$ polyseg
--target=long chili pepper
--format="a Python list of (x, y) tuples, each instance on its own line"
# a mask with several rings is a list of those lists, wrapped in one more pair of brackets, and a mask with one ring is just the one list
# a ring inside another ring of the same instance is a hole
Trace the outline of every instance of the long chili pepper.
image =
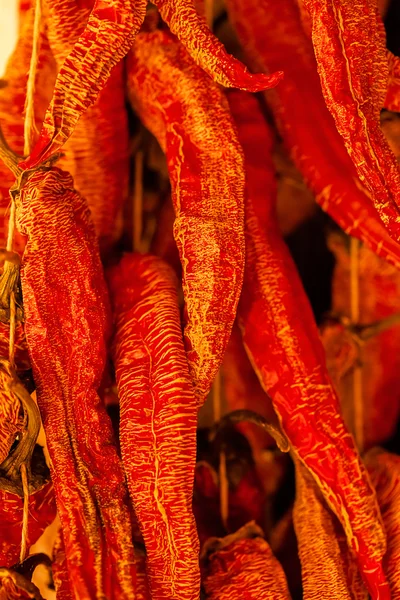
[(344, 141), (347, 150), (355, 165), (360, 179), (370, 192), (375, 207), (393, 238), (398, 241), (400, 237), (400, 177), (397, 162), (381, 130), (379, 116), (385, 100), (388, 75), (388, 68), (385, 41), (382, 37), (377, 8), (368, 0), (357, 0), (350, 2), (346, 0), (303, 0), (312, 20), (312, 38), (322, 89), (326, 104), (334, 118), (336, 126)]
[(345, 535), (335, 516), (326, 505), (315, 482), (305, 468), (299, 461), (295, 459), (296, 473), (296, 497), (293, 513), (293, 518), (302, 570), (303, 594), (303, 600), (317, 600), (323, 596), (332, 600), (368, 600), (369, 596), (362, 582), (354, 557), (347, 546)]
[[(278, 230), (274, 215), (275, 189), (272, 159), (266, 154), (263, 170), (254, 168), (271, 134), (259, 111), (256, 100), (248, 94), (230, 93), (228, 98), (245, 156), (247, 180), (246, 229), (246, 258), (245, 279), (238, 312), (238, 318), (247, 352), (264, 388), (271, 396), (282, 427), (294, 452), (313, 475), (329, 505), (339, 519), (346, 533), (349, 545), (355, 553), (364, 580), (373, 599), (391, 598), (383, 573), (381, 561), (385, 551), (386, 541), (376, 499), (363, 466), (341, 416), (337, 399), (324, 364), (324, 354), (312, 312), (292, 260)], [(260, 191), (260, 176), (264, 184)]]
[(252, 521), (236, 532), (221, 539), (211, 538), (205, 545), (202, 552), (202, 583), (208, 600), (226, 600), (236, 598), (242, 598), (246, 600), (257, 600), (265, 597), (271, 600), (290, 600), (290, 595), (283, 570), (264, 538), (262, 530)]
[(106, 353), (106, 336), (109, 325), (108, 300), (94, 230), (85, 200), (74, 190), (71, 175), (55, 168), (21, 174), (13, 192), (17, 207), (17, 227), (28, 239), (23, 259), (21, 278), (24, 301), (26, 334), (37, 392), (37, 398), (45, 431), (51, 462), (51, 473), (65, 543), (72, 593), (81, 600), (134, 598), (134, 570), (130, 520), (123, 474), (113, 442), (110, 422), (96, 392), (102, 378)]
[(109, 276), (116, 326), (113, 357), (120, 399), (120, 429), (121, 451), (130, 493), (146, 547), (147, 557), (146, 566), (152, 600), (198, 599), (200, 580), (198, 562), (198, 539), (191, 505), (192, 501), (196, 448), (197, 404), (190, 377), (182, 337), (175, 276), (169, 266), (155, 256), (124, 255), (119, 265), (112, 269)]
[[(133, 44), (136, 35), (144, 21), (147, 4), (145, 0), (96, 0), (85, 29), (66, 60), (57, 77), (53, 98), (45, 117), (39, 140), (29, 158), (20, 163), (22, 168), (29, 169), (48, 159), (59, 150), (71, 135), (80, 117), (94, 101), (110, 75), (112, 69), (127, 53)], [(279, 72), (272, 75), (253, 75), (238, 61), (227, 54), (222, 45), (212, 34), (204, 21), (199, 16), (190, 0), (181, 0), (172, 2), (157, 0), (156, 4), (164, 18), (197, 62), (218, 82), (227, 86), (238, 87), (252, 91), (270, 88), (278, 84), (283, 74)], [(63, 10), (64, 0), (58, 0), (52, 3), (55, 9), (61, 14)]]
[(175, 213), (174, 236), (179, 250), (183, 272), (183, 289), (186, 307), (185, 345), (192, 377), (199, 402), (203, 402), (221, 363), (233, 323), (242, 284), (244, 260), (243, 208), (244, 182), (242, 156), (226, 103), (221, 91), (205, 73), (198, 68), (179, 42), (167, 30), (139, 34), (128, 64), (128, 82), (131, 99), (141, 119), (157, 138), (167, 157)]
[(400, 597), (400, 528), (399, 524), (400, 504), (400, 460), (399, 456), (388, 453), (378, 448), (374, 448), (367, 453), (364, 458), (371, 480), (376, 492), (387, 534), (388, 548), (384, 558), (384, 568), (390, 584), (392, 593), (392, 600), (398, 600)]
[(314, 194), (318, 203), (339, 225), (347, 233), (360, 239), (375, 252), (399, 267), (400, 247), (389, 235), (380, 219), (378, 214), (357, 180), (357, 173), (325, 103), (322, 93), (312, 46), (303, 29), (297, 3), (293, 0), (283, 0), (279, 3), (272, 0), (227, 0), (227, 7), (242, 44), (253, 65), (263, 69), (274, 69), (277, 65), (285, 70), (285, 78), (274, 90), (268, 93), (267, 99), (274, 113), (282, 138), (296, 165)]
[[(71, 173), (74, 179), (75, 189), (84, 196), (90, 209), (101, 249), (106, 250), (121, 230), (120, 213), (127, 196), (129, 173), (127, 115), (125, 105), (124, 65), (121, 60), (112, 71), (109, 79), (95, 102), (82, 116), (72, 136), (63, 147), (63, 155), (58, 163), (59, 167)], [(95, 0), (64, 0), (60, 2), (46, 1), (44, 8), (44, 20), (51, 49), (60, 69), (83, 29)]]
[(387, 87), (386, 98), (384, 104), (384, 108), (390, 111), (400, 112), (400, 57), (395, 56), (391, 52), (387, 52), (389, 76)]

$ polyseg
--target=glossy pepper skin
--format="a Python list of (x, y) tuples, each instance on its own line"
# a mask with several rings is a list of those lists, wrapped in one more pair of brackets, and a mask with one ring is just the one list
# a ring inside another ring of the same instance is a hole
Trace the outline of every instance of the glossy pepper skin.
[(388, 66), (385, 38), (382, 33), (376, 6), (367, 0), (357, 0), (350, 2), (343, 0), (303, 0), (312, 21), (312, 38), (322, 89), (326, 104), (334, 118), (336, 126), (344, 141), (347, 150), (357, 170), (358, 176), (370, 193), (375, 207), (394, 240), (400, 241), (400, 176), (396, 159), (385, 138), (380, 126), (380, 111), (384, 104), (387, 90)]
[(221, 91), (205, 73), (197, 67), (181, 44), (167, 30), (138, 34), (134, 51), (128, 59), (128, 82), (130, 98), (141, 119), (154, 135), (166, 153), (175, 212), (174, 234), (182, 265), (186, 316), (185, 333), (185, 344), (190, 370), (199, 404), (203, 403), (221, 363), (234, 320), (242, 283), (244, 262), (244, 238), (243, 225), (244, 179), (242, 156), (225, 99)]
[(267, 94), (267, 100), (271, 108), (286, 147), (308, 186), (313, 192), (318, 203), (338, 224), (348, 234), (358, 238), (380, 256), (398, 267), (400, 263), (400, 247), (390, 236), (372, 203), (359, 182), (356, 171), (324, 100), (312, 45), (304, 30), (296, 0), (283, 0), (279, 3), (272, 0), (228, 0), (227, 5), (228, 12), (251, 64), (258, 69), (273, 70), (279, 65), (285, 72), (285, 77), (281, 83)]
[[(264, 186), (260, 195), (259, 179), (253, 177), (263, 143), (271, 134), (266, 123), (261, 119), (255, 98), (245, 94), (231, 92), (228, 96), (231, 111), (237, 125), (239, 138), (243, 147), (247, 169), (246, 232), (246, 263), (244, 284), (238, 311), (238, 320), (247, 352), (265, 390), (271, 397), (282, 427), (295, 454), (313, 475), (330, 507), (338, 517), (345, 530), (350, 548), (356, 553), (359, 567), (372, 597), (377, 600), (391, 597), (382, 569), (382, 559), (387, 545), (378, 506), (364, 467), (341, 417), (338, 400), (324, 364), (324, 354), (313, 315), (293, 262), (277, 228), (274, 211), (276, 193), (272, 161), (268, 154), (264, 156)], [(247, 129), (253, 125), (253, 132), (258, 132), (257, 144), (254, 135), (249, 138)]]
[[(80, 117), (94, 101), (110, 76), (112, 68), (128, 53), (145, 18), (147, 4), (146, 0), (96, 0), (85, 28), (66, 59), (57, 77), (52, 101), (47, 111), (39, 139), (30, 156), (20, 164), (22, 169), (30, 169), (47, 160), (59, 150), (71, 135)], [(239, 87), (253, 92), (275, 86), (282, 78), (282, 72), (271, 75), (253, 75), (238, 61), (227, 54), (222, 45), (207, 27), (204, 20), (200, 18), (190, 0), (177, 0), (173, 2), (166, 0), (156, 0), (156, 4), (164, 18), (196, 61), (218, 82), (228, 86)], [(56, 0), (53, 4), (55, 10), (62, 12), (65, 0)]]
[(14, 191), (17, 210), (17, 227), (27, 238), (21, 273), (25, 315), (25, 329), (37, 392), (37, 400), (45, 431), (51, 462), (51, 474), (62, 528), (73, 596), (81, 600), (134, 598), (135, 575), (130, 517), (123, 474), (113, 441), (110, 421), (97, 394), (105, 364), (107, 337), (110, 325), (108, 298), (94, 230), (85, 200), (74, 190), (71, 176), (56, 167), (22, 174)]
[(146, 568), (152, 600), (195, 600), (199, 598), (200, 576), (198, 561), (199, 544), (191, 505), (192, 501), (196, 450), (197, 405), (189, 372), (182, 336), (177, 294), (177, 280), (171, 268), (158, 257), (133, 254), (124, 256), (119, 264), (109, 272), (108, 277), (114, 310), (115, 330), (113, 357), (120, 400), (120, 436), (122, 457), (130, 494), (146, 548)]
[[(121, 212), (128, 195), (129, 165), (129, 131), (125, 101), (124, 64), (121, 60), (111, 72), (109, 80), (99, 92), (97, 99), (82, 115), (72, 135), (63, 148), (63, 155), (57, 164), (72, 175), (76, 189), (87, 201), (92, 217), (102, 253), (106, 254), (121, 232)], [(49, 0), (43, 6), (43, 18), (50, 47), (58, 67), (60, 69), (84, 29), (95, 0), (66, 0), (56, 2)]]
[(229, 600), (235, 598), (242, 598), (246, 600), (258, 600), (265, 598), (272, 600), (290, 600), (290, 595), (283, 569), (273, 554), (268, 544), (263, 537), (262, 531), (254, 522), (250, 522), (235, 533), (221, 539), (211, 538), (207, 543), (202, 552), (202, 581), (207, 600)]

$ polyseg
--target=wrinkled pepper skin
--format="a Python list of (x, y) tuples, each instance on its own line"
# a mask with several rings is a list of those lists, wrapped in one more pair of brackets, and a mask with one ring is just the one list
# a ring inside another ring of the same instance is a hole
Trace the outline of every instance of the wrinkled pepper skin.
[[(247, 352), (265, 390), (271, 397), (282, 427), (295, 454), (313, 475), (330, 507), (338, 517), (345, 530), (350, 548), (356, 553), (358, 564), (372, 597), (377, 600), (391, 597), (382, 569), (382, 560), (386, 547), (386, 541), (378, 506), (363, 465), (341, 416), (337, 397), (325, 367), (324, 354), (313, 315), (293, 262), (278, 230), (274, 216), (276, 193), (272, 160), (265, 154), (265, 188), (260, 196), (258, 179), (253, 180), (251, 167), (247, 170), (246, 236), (246, 263), (244, 284), (238, 311), (238, 320)], [(262, 146), (244, 134), (249, 122), (257, 122), (259, 139), (263, 136), (267, 139), (271, 134), (266, 123), (262, 127), (256, 100), (248, 95), (232, 92), (228, 96), (247, 164), (259, 159), (256, 149)]]
[[(95, 0), (86, 26), (65, 61), (58, 74), (52, 100), (46, 113), (39, 139), (28, 158), (21, 162), (21, 169), (31, 169), (50, 158), (61, 149), (65, 142), (71, 135), (79, 119), (94, 101), (110, 76), (112, 68), (128, 53), (145, 18), (147, 4), (146, 0)], [(219, 83), (252, 91), (268, 89), (278, 84), (283, 74), (279, 72), (272, 75), (253, 75), (238, 61), (226, 53), (222, 45), (206, 26), (204, 19), (200, 18), (190, 0), (182, 0), (171, 2), (167, 0), (157, 0), (155, 3), (171, 30), (179, 37), (191, 56)], [(66, 0), (55, 0), (52, 5), (61, 15)]]
[(312, 45), (304, 31), (296, 0), (283, 0), (279, 3), (272, 0), (227, 0), (227, 9), (251, 64), (257, 68), (273, 70), (278, 66), (285, 71), (285, 79), (266, 95), (286, 147), (322, 209), (328, 213), (346, 233), (358, 238), (380, 256), (400, 267), (400, 246), (390, 236), (372, 203), (358, 180), (356, 171), (323, 97)]
[(235, 533), (221, 539), (211, 538), (207, 543), (202, 554), (207, 557), (203, 559), (202, 580), (207, 600), (230, 600), (234, 598), (243, 598), (243, 600), (290, 600), (290, 595), (283, 569), (273, 554), (268, 544), (263, 537), (262, 530), (252, 522), (243, 527)]
[(384, 560), (384, 568), (390, 584), (392, 593), (392, 600), (398, 600), (400, 597), (400, 522), (399, 518), (400, 512), (400, 460), (399, 456), (388, 453), (378, 448), (374, 448), (365, 455), (365, 463), (369, 473), (372, 484), (376, 491), (388, 539), (388, 548)]
[(322, 90), (326, 104), (334, 118), (337, 129), (356, 168), (359, 178), (369, 191), (375, 207), (390, 234), (397, 242), (400, 238), (400, 176), (396, 159), (385, 138), (380, 126), (380, 111), (384, 104), (387, 90), (388, 66), (385, 38), (382, 34), (382, 24), (375, 5), (367, 0), (302, 0), (309, 13), (312, 24), (312, 38)]
[[(112, 244), (121, 232), (121, 212), (128, 195), (129, 163), (128, 137), (129, 132), (125, 102), (124, 65), (121, 60), (111, 72), (110, 77), (94, 103), (82, 115), (72, 135), (63, 148), (63, 155), (58, 162), (58, 166), (72, 175), (76, 189), (87, 201), (103, 253), (107, 252)], [(44, 19), (50, 47), (60, 69), (83, 30), (95, 0), (65, 0), (58, 2), (48, 0), (45, 4)]]
[(389, 75), (386, 96), (384, 104), (384, 108), (390, 111), (396, 112), (400, 112), (400, 58), (389, 52), (387, 54)]
[(146, 548), (146, 567), (152, 600), (197, 600), (199, 596), (200, 576), (198, 561), (199, 544), (192, 509), (192, 502), (196, 449), (197, 405), (189, 372), (182, 336), (177, 294), (177, 280), (171, 268), (157, 257), (134, 254), (124, 256), (121, 261), (108, 275), (115, 316), (115, 334), (113, 356), (120, 400), (120, 429), (121, 451), (130, 494)]
[(130, 98), (142, 121), (156, 137), (167, 157), (175, 213), (174, 236), (179, 250), (183, 273), (183, 289), (186, 309), (185, 344), (190, 370), (199, 404), (203, 403), (221, 363), (234, 320), (242, 284), (244, 261), (244, 234), (243, 229), (244, 177), (242, 156), (226, 102), (221, 91), (206, 74), (197, 67), (180, 43), (167, 30), (139, 34), (128, 64), (128, 82)]
[[(23, 505), (23, 499), (17, 495), (0, 489), (0, 566), (9, 568), (18, 563), (19, 563), (22, 535)], [(29, 502), (29, 511), (27, 545), (28, 548), (36, 542), (46, 528), (54, 519), (56, 515), (56, 506), (54, 492), (51, 482), (49, 482), (36, 492), (30, 495)]]
[(301, 463), (295, 460), (296, 470), (296, 497), (293, 513), (293, 518), (302, 570), (303, 594), (303, 600), (317, 600), (324, 597), (334, 600), (368, 600), (369, 596), (362, 582), (353, 553), (349, 550), (343, 530), (335, 516), (326, 505), (314, 480)]
[(25, 315), (25, 330), (37, 393), (37, 400), (44, 426), (51, 463), (50, 467), (65, 544), (71, 586), (74, 597), (81, 600), (134, 598), (135, 572), (128, 501), (122, 469), (114, 445), (110, 421), (96, 391), (100, 384), (104, 369), (110, 321), (108, 298), (94, 229), (85, 200), (74, 190), (71, 176), (56, 167), (34, 172), (23, 173), (14, 192), (17, 209), (17, 228), (28, 237), (22, 264), (21, 278)]

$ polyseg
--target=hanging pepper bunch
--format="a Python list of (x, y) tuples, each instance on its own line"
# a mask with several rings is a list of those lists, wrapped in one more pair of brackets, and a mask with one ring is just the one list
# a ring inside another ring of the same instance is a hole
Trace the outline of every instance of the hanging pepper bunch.
[[(304, 600), (388, 600), (398, 595), (398, 456), (375, 448), (359, 452), (352, 436), (355, 400), (342, 381), (363, 367), (369, 378), (361, 403), (369, 445), (388, 442), (397, 425), (385, 423), (376, 398), (398, 383), (395, 358), (387, 356), (396, 345), (396, 269), (400, 267), (397, 139), (395, 129), (384, 124), (382, 109), (394, 119), (399, 108), (398, 58), (386, 49), (382, 20), (372, 2), (317, 0), (225, 0), (231, 23), (224, 20), (223, 3), (181, 0), (71, 0), (20, 2), (20, 37), (0, 86), (0, 266), (0, 598), (46, 598), (48, 593), (35, 571), (37, 563), (50, 568), (57, 600), (297, 599), (299, 583)], [(366, 244), (356, 255), (334, 244), (337, 264), (333, 281), (333, 313), (318, 330), (311, 306), (280, 229), (297, 233), (316, 212), (309, 206), (312, 196), (346, 233)], [(371, 328), (381, 336), (371, 352), (359, 350)], [(34, 551), (52, 524), (48, 557)], [(231, 56), (205, 20), (214, 14), (216, 30), (236, 56)], [(298, 199), (298, 218), (284, 218), (293, 197)], [(374, 254), (376, 269), (365, 274), (364, 257)], [(393, 422), (398, 416), (399, 397), (393, 389)], [(355, 43), (361, 31), (366, 32), (366, 44)], [(277, 191), (277, 176), (286, 184)], [(360, 285), (363, 299), (353, 296)]]

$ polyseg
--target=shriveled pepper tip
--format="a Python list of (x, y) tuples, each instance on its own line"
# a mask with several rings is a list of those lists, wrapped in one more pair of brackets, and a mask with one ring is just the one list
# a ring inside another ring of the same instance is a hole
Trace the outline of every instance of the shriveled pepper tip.
[(284, 77), (284, 71), (278, 71), (272, 74), (261, 74), (251, 75), (252, 82), (247, 84), (242, 88), (249, 92), (253, 92), (253, 93), (262, 91), (276, 87)]

